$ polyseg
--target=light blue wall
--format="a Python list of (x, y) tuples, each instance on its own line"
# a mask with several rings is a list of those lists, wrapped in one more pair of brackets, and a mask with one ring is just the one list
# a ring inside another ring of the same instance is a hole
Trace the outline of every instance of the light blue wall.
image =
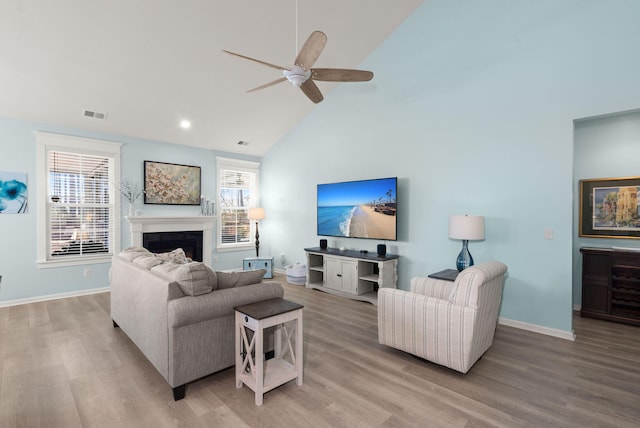
[[(3, 277), (0, 287), (0, 302), (32, 298), (108, 287), (108, 263), (89, 265), (40, 269), (36, 267), (37, 230), (36, 144), (34, 131), (44, 131), (112, 141), (123, 143), (121, 161), (122, 177), (141, 183), (143, 178), (143, 160), (149, 160), (202, 166), (202, 194), (212, 199), (215, 195), (215, 157), (219, 155), (257, 161), (258, 158), (237, 155), (158, 142), (28, 122), (4, 118), (0, 118), (0, 171), (27, 172), (28, 178), (29, 212), (23, 215), (0, 215), (0, 273)], [(143, 210), (143, 215), (200, 215), (199, 207), (144, 205), (139, 199), (138, 208)], [(212, 265), (216, 270), (242, 268), (242, 258), (253, 255), (253, 251), (216, 253), (217, 261)], [(121, 244), (123, 248), (130, 246), (130, 233), (128, 224), (122, 217), (121, 226)], [(92, 275), (86, 279), (82, 273), (88, 268), (92, 270)], [(127, 214), (127, 202), (123, 199), (123, 216)]]
[[(360, 66), (375, 71), (374, 81), (364, 84), (340, 84), (307, 118), (262, 159), (262, 203), (269, 216), (261, 225), (261, 242), (267, 252), (277, 255), (284, 253), (288, 262), (304, 261), (303, 247), (317, 246), (315, 200), (317, 183), (391, 176), (399, 176), (399, 241), (390, 245), (391, 252), (400, 254), (399, 287), (407, 289), (410, 278), (453, 266), (461, 244), (446, 237), (449, 215), (467, 213), (486, 216), (486, 240), (469, 244), (476, 263), (493, 259), (503, 261), (510, 267), (500, 316), (567, 332), (572, 328), (573, 171), (573, 120), (579, 118), (640, 107), (640, 57), (630, 53), (640, 51), (639, 2), (486, 0), (482, 2), (431, 0), (424, 4)], [(335, 245), (374, 251), (377, 241), (329, 239)], [(544, 240), (544, 228), (553, 228), (553, 240)]]
[(614, 246), (633, 247), (640, 248), (640, 240), (634, 239), (578, 238), (579, 222), (579, 179), (590, 179), (640, 176), (640, 112), (628, 112), (612, 116), (576, 121), (575, 125), (574, 186), (576, 193), (574, 201), (574, 220), (573, 283), (573, 299), (575, 305), (581, 305), (581, 281), (582, 259), (579, 249), (584, 246), (595, 247), (609, 247)]

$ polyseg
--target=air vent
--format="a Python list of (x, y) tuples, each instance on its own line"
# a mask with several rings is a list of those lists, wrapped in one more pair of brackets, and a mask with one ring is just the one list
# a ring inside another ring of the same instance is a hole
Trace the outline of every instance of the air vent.
[(250, 143), (245, 141), (240, 140), (237, 144), (243, 146), (248, 146), (249, 144)]
[(100, 120), (106, 120), (108, 114), (104, 113), (96, 112), (88, 110), (83, 110), (83, 116), (85, 117), (92, 118)]

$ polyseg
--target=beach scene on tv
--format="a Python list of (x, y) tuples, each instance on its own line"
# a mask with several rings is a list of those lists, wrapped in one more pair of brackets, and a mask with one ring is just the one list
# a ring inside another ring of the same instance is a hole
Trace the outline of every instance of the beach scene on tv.
[(319, 236), (330, 236), (387, 240), (396, 240), (396, 217), (397, 211), (396, 178), (381, 179), (325, 184), (318, 185), (317, 196), (317, 231)]

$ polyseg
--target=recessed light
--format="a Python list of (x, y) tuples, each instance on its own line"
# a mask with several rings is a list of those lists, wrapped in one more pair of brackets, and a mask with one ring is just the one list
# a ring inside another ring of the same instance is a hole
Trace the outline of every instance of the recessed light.
[(240, 140), (237, 144), (243, 146), (248, 146), (249, 144), (250, 143), (245, 141)]
[(183, 129), (189, 129), (191, 126), (191, 122), (188, 120), (184, 119), (180, 121), (180, 127)]

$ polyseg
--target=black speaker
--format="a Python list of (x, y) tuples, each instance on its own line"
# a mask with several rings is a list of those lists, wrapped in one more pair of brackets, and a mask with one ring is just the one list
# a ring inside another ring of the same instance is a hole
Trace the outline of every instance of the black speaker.
[(385, 256), (387, 252), (386, 245), (384, 244), (381, 244), (377, 245), (377, 252), (378, 256)]
[(320, 248), (323, 249), (327, 249), (327, 239), (320, 239)]

